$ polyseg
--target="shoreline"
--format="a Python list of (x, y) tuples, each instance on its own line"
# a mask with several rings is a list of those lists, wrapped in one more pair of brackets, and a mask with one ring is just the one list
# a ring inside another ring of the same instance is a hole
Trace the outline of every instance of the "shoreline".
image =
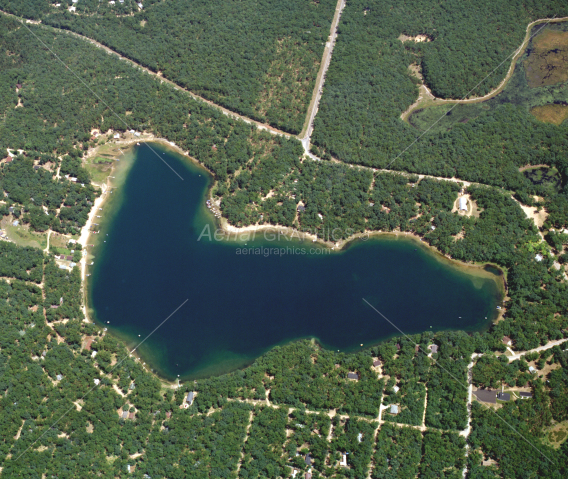
[[(501, 266), (490, 263), (477, 264), (464, 262), (448, 257), (426, 242), (417, 233), (395, 231), (391, 232), (377, 231), (370, 231), (352, 234), (348, 238), (335, 242), (321, 238), (312, 233), (302, 231), (295, 228), (268, 224), (239, 227), (229, 224), (226, 218), (217, 218), (209, 211), (211, 222), (228, 235), (234, 235), (236, 240), (239, 235), (270, 231), (291, 239), (304, 240), (308, 239), (322, 247), (342, 252), (353, 242), (359, 240), (365, 241), (372, 237), (378, 238), (383, 237), (404, 238), (421, 245), (430, 254), (435, 255), (436, 259), (447, 263), (451, 266), (463, 270), (469, 270), (469, 274), (493, 279), (498, 286), (503, 301), (506, 300), (506, 272)], [(106, 143), (89, 149), (83, 159), (92, 158), (101, 146), (112, 145), (123, 146), (125, 150), (138, 143), (157, 143), (169, 150), (181, 155), (207, 173), (212, 174), (202, 164), (174, 143), (162, 138), (157, 138), (152, 134), (144, 133), (142, 137), (130, 139), (110, 140)], [(124, 338), (119, 338), (127, 348), (129, 356), (134, 357), (146, 371), (155, 375), (166, 388), (178, 387), (177, 379), (169, 379), (158, 371), (152, 370), (150, 363), (146, 364), (146, 359), (141, 356), (134, 341), (129, 347), (130, 342)], [(97, 186), (101, 187), (102, 193), (95, 201), (91, 210), (86, 224), (82, 229), (79, 241), (85, 249), (91, 234), (90, 230), (97, 212), (108, 198), (109, 186), (105, 183)], [(88, 292), (86, 276), (86, 270), (88, 255), (82, 257), (81, 270), (81, 278), (83, 289), (83, 310), (86, 322), (93, 322), (89, 315), (87, 307), (87, 298)], [(213, 179), (205, 196), (217, 205), (212, 196), (212, 192), (217, 182)], [(501, 309), (497, 317), (491, 320), (487, 327), (490, 328), (501, 320), (505, 310)], [(325, 347), (316, 337), (308, 338), (303, 337), (285, 341), (286, 344), (303, 339), (315, 340), (321, 347)], [(499, 275), (487, 271), (486, 266), (490, 266), (500, 271)], [(368, 343), (371, 347), (381, 343), (382, 341)], [(128, 152), (120, 150), (120, 157)], [(110, 174), (116, 169), (113, 164)], [(237, 367), (235, 371), (243, 368)]]

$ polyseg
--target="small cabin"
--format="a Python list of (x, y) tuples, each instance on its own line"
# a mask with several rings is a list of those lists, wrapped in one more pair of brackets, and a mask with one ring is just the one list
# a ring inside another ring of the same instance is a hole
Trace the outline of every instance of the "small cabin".
[(349, 372), (347, 376), (348, 379), (358, 381), (359, 379), (359, 374), (355, 372)]

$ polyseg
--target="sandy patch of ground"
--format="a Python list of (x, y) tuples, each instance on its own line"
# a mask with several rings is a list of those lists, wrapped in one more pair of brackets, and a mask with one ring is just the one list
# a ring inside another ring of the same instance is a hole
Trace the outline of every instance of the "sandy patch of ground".
[(422, 34), (415, 36), (409, 36), (402, 34), (397, 38), (402, 42), (411, 41), (412, 41), (416, 43), (427, 42), (431, 42), (432, 40), (428, 35)]
[(538, 228), (542, 227), (547, 218), (546, 212), (542, 207), (539, 212), (537, 208), (523, 205), (524, 204), (519, 203), (520, 207), (521, 207), (528, 218), (532, 219), (535, 223)]

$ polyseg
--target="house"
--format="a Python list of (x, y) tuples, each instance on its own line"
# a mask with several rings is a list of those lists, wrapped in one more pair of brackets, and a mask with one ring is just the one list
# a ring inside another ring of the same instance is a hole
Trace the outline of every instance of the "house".
[(347, 455), (346, 453), (342, 453), (342, 459), (340, 461), (340, 466), (347, 466)]
[(128, 416), (128, 417), (130, 420), (134, 420), (135, 418), (135, 412), (130, 412)]
[(64, 258), (68, 261), (72, 261), (73, 257), (74, 256), (69, 255)]
[(507, 336), (503, 336), (502, 341), (506, 346), (511, 346), (512, 344), (512, 340), (511, 338)]
[(478, 389), (478, 390), (473, 392), (473, 393), (477, 398), (479, 401), (489, 403), (496, 404), (496, 402), (497, 394), (495, 390)]
[(167, 411), (166, 414), (166, 418), (169, 419), (171, 418), (172, 413), (171, 411)]
[(357, 439), (359, 443), (362, 441), (363, 435), (362, 433), (359, 433)]
[(533, 397), (533, 394), (529, 392), (520, 392), (519, 395), (521, 399), (528, 399)]
[(114, 136), (114, 139), (118, 139), (120, 138), (120, 134), (118, 133), (117, 132)]
[(122, 419), (127, 419), (128, 417), (128, 411), (123, 411), (122, 414)]
[(19, 225), (19, 221), (18, 220), (14, 220), (12, 223), (13, 226), (17, 226)]
[(348, 380), (349, 379), (358, 381), (359, 379), (359, 374), (355, 372), (349, 372), (347, 376)]
[(533, 374), (537, 373), (537, 369), (532, 366), (529, 367), (529, 372)]
[(57, 381), (61, 381), (63, 378), (64, 377), (60, 374), (59, 373), (56, 377)]
[(309, 453), (307, 455), (306, 453), (305, 460), (305, 464), (309, 466), (312, 464), (312, 459)]
[(381, 364), (383, 363), (379, 360), (375, 360), (373, 363), (373, 366), (376, 367), (383, 365)]
[(305, 476), (305, 479), (312, 479), (312, 476), (311, 472), (307, 472)]
[(459, 210), (462, 211), (467, 211), (467, 199), (464, 197), (460, 197), (459, 200)]
[(299, 213), (300, 211), (300, 213), (305, 211), (305, 206), (301, 204), (299, 206), (298, 204), (297, 210)]
[(399, 389), (399, 387), (395, 385), (394, 387), (393, 385), (393, 389), (395, 393), (398, 393)]
[(510, 395), (509, 393), (505, 393), (501, 392), (497, 394), (497, 399), (501, 400), (502, 401), (510, 401)]
[(535, 259), (537, 262), (541, 262), (543, 260), (543, 256), (541, 254), (537, 254), (535, 257)]
[(437, 353), (438, 351), (438, 345), (434, 344), (430, 345), (429, 344), (428, 349), (433, 353)]
[(396, 415), (400, 412), (399, 411), (398, 405), (394, 404), (390, 406), (390, 411), (389, 409), (390, 414)]
[(11, 163), (13, 160), (14, 159), (10, 156), (9, 156), (4, 159), (5, 163)]
[(193, 402), (194, 398), (194, 392), (189, 392), (187, 395), (185, 400), (187, 404), (191, 406)]
[(400, 351), (401, 347), (400, 343), (397, 343), (396, 346), (397, 351)]
[(135, 388), (135, 384), (136, 383), (132, 382), (129, 387), (129, 390), (134, 390)]
[(96, 378), (94, 378), (94, 383), (95, 385), (99, 385), (100, 383), (100, 379)]

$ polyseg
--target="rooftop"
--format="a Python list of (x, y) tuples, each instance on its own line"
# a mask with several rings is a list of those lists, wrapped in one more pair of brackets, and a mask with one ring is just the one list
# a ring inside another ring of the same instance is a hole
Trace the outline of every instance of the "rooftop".
[(496, 404), (496, 400), (497, 394), (496, 390), (479, 389), (473, 393), (477, 398), (479, 401), (484, 402), (495, 404)]

